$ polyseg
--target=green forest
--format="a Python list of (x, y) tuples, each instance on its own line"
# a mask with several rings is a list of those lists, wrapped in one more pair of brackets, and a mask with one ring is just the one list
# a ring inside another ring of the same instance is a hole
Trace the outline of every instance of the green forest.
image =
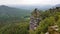
[(28, 10), (18, 9), (5, 6), (0, 6), (0, 34), (45, 34), (48, 30), (48, 26), (55, 24), (59, 26), (59, 28), (58, 32), (60, 32), (60, 7), (52, 8), (49, 9), (44, 11), (43, 10), (39, 10), (40, 12), (40, 16), (41, 20), (38, 26), (35, 31), (31, 30), (30, 32), (29, 28), (30, 22), (30, 18), (32, 11)]

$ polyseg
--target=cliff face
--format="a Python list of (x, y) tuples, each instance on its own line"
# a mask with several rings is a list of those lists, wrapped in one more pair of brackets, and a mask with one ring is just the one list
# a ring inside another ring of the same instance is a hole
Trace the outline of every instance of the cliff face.
[(37, 9), (35, 9), (32, 14), (30, 18), (30, 30), (35, 30), (39, 24), (40, 20), (39, 15), (40, 17), (39, 11), (38, 13)]

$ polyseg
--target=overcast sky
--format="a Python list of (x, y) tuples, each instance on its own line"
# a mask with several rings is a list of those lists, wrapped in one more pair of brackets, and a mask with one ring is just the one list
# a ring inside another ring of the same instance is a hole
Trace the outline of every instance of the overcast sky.
[(60, 4), (60, 0), (0, 0), (0, 5), (6, 5), (13, 4), (18, 5), (16, 4), (21, 5), (37, 5), (35, 4), (42, 5), (40, 4), (45, 5), (49, 5), (47, 4), (51, 5)]

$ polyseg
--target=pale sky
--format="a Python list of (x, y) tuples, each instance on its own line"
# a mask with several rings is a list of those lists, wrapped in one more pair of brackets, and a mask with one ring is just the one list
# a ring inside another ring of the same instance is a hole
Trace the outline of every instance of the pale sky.
[(0, 0), (0, 5), (6, 5), (13, 4), (17, 5), (15, 4), (24, 5), (36, 5), (34, 4), (42, 5), (40, 4), (45, 5), (51, 4), (50, 5), (60, 4), (60, 0)]

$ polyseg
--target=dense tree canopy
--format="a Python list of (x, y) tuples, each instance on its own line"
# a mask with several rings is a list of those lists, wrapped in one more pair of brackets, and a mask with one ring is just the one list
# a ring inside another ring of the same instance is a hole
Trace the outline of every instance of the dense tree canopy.
[[(30, 22), (29, 16), (30, 17), (30, 12), (28, 12), (28, 14), (26, 14), (26, 11), (24, 10), (25, 12), (21, 12), (21, 13), (19, 11), (23, 11), (23, 10), (17, 10), (18, 9), (10, 8), (8, 7), (9, 9), (7, 9), (5, 6), (4, 8), (0, 8), (0, 34), (45, 34), (47, 31), (48, 30), (48, 26), (53, 25), (53, 24), (57, 24), (59, 26), (59, 32), (60, 32), (60, 8), (57, 7), (58, 8), (50, 9), (45, 11), (40, 11), (40, 18), (41, 18), (41, 20), (36, 30), (34, 32), (33, 30), (29, 30), (29, 26), (30, 25), (29, 22)], [(16, 16), (15, 14), (14, 11), (16, 12), (18, 11), (18, 13), (16, 13)], [(13, 10), (13, 13), (11, 12), (11, 10)], [(6, 8), (5, 10), (4, 8)], [(4, 9), (3, 11), (2, 9)], [(17, 10), (17, 11), (15, 11), (15, 10)], [(18, 14), (19, 12), (20, 14)], [(21, 13), (23, 13), (22, 15)], [(7, 11), (10, 11), (10, 12)], [(8, 15), (7, 12), (8, 12)], [(6, 11), (4, 12), (4, 11)], [(12, 14), (14, 14), (12, 15)], [(14, 9), (14, 10), (13, 9)], [(10, 13), (11, 12), (11, 13)], [(11, 13), (12, 13), (12, 14)], [(20, 15), (20, 16), (19, 16)]]

